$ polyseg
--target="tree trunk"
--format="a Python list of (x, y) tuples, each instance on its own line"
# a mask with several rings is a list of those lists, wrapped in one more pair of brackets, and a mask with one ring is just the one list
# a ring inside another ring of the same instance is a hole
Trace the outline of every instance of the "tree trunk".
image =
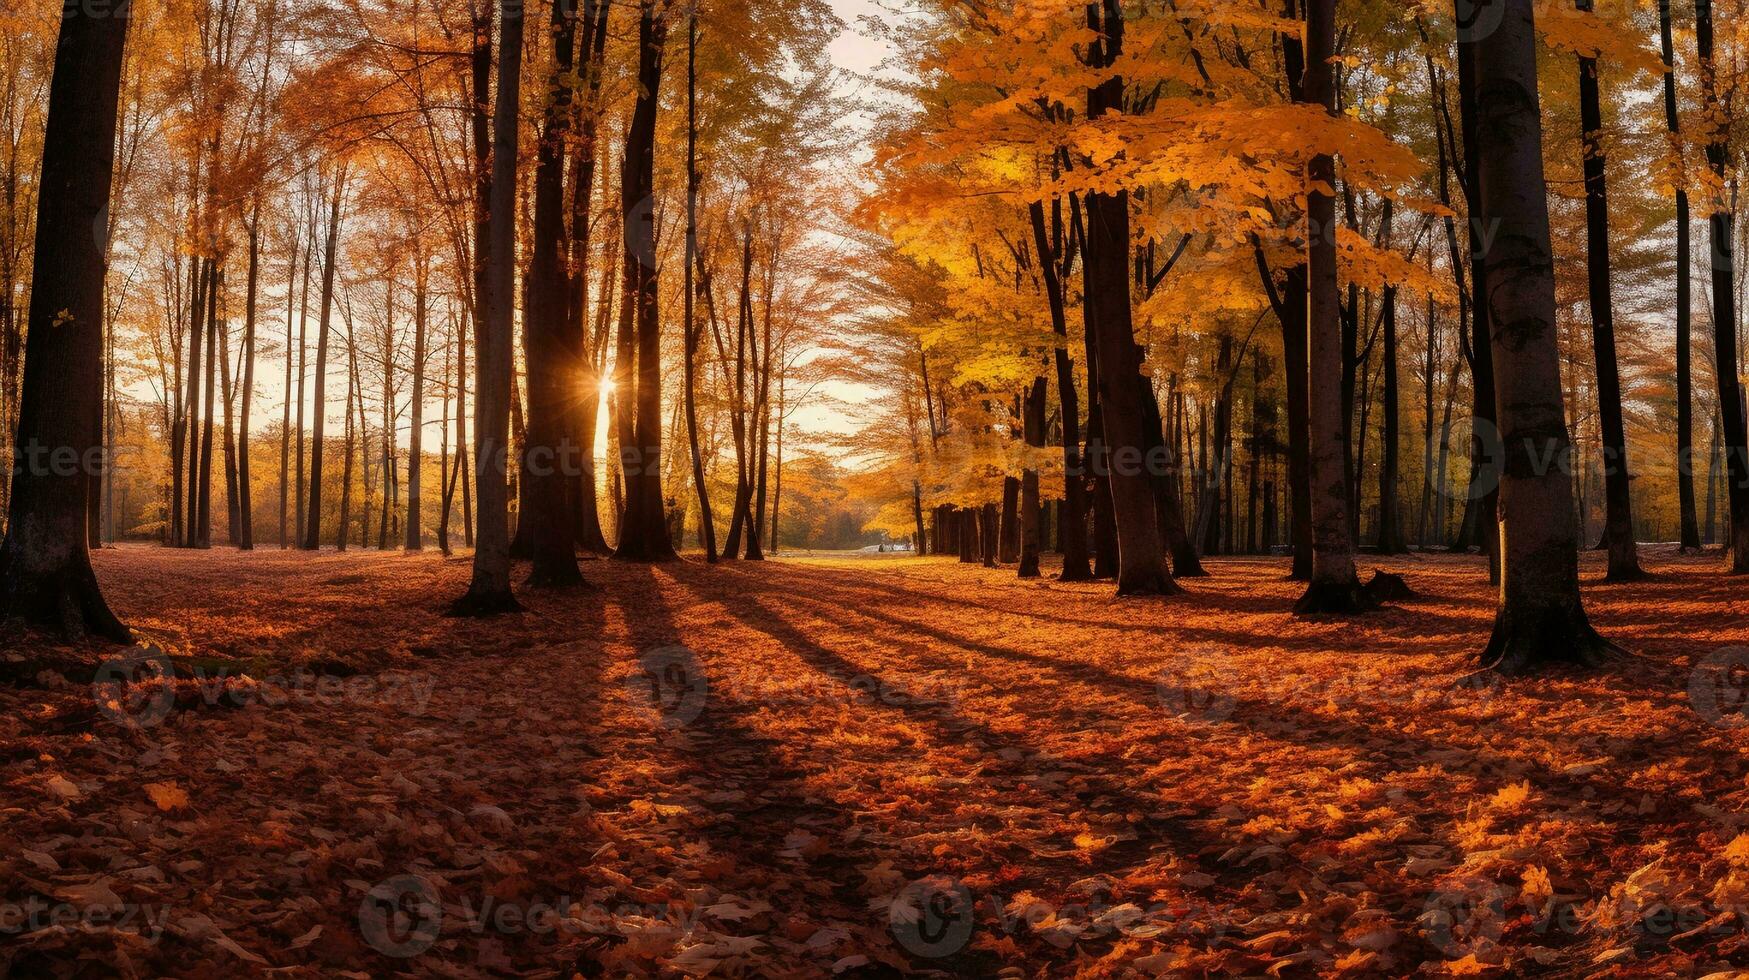
[(683, 326), (684, 334), (684, 405), (695, 489), (699, 502), (701, 543), (705, 551), (707, 563), (714, 564), (718, 561), (714, 516), (711, 508), (699, 431), (696, 386), (696, 366), (703, 326), (696, 321), (696, 265), (699, 261), (697, 218), (699, 187), (697, 156), (697, 48), (699, 33), (698, 19), (694, 10), (688, 17), (687, 151), (687, 211)]
[(323, 446), (326, 410), (325, 404), (327, 359), (330, 341), (335, 279), (338, 261), (338, 238), (341, 206), (345, 183), (345, 170), (343, 166), (335, 179), (328, 221), (323, 269), (316, 359), (311, 420), (309, 481), (304, 550), (317, 551), (321, 548), (323, 457)]
[(526, 530), (532, 567), (527, 585), (540, 588), (566, 588), (584, 584), (578, 564), (568, 494), (577, 457), (587, 450), (566, 438), (570, 406), (575, 398), (574, 385), (582, 375), (577, 346), (568, 334), (572, 322), (564, 244), (565, 220), (563, 193), (565, 146), (570, 124), (576, 14), (574, 0), (555, 0), (552, 6), (553, 65), (544, 102), (545, 118), (536, 155), (533, 254), (522, 326), (528, 379), (528, 406), (519, 528)]
[[(1677, 469), (1680, 522), (1680, 546), (1682, 551), (1699, 551), (1701, 543), (1696, 511), (1693, 465), (1692, 326), (1691, 245), (1690, 214), (1685, 173), (1679, 170), (1675, 201), (1677, 233), (1676, 238), (1676, 333)], [(1665, 72), (1663, 83), (1664, 109), (1673, 152), (1680, 153), (1681, 139), (1676, 84), (1671, 9), (1671, 0), (1659, 0), (1660, 40)]]
[(1405, 553), (1407, 549), (1403, 534), (1399, 500), (1400, 446), (1401, 436), (1397, 307), (1397, 287), (1388, 285), (1383, 292), (1382, 328), (1383, 334), (1383, 448), (1379, 479), (1379, 500), (1378, 549), (1381, 554), (1394, 555)]
[[(1476, 61), (1482, 38), (1472, 38), (1466, 28), (1457, 37), (1462, 136), (1466, 160), (1464, 190), (1470, 217), (1469, 231), (1472, 304), (1471, 345), (1472, 398), (1472, 477), (1466, 492), (1476, 514), (1472, 531), (1490, 561), (1490, 581), (1497, 584), (1500, 576), (1499, 490), (1501, 461), (1491, 459), (1488, 435), (1498, 431), (1496, 387), (1492, 343), (1490, 256), (1490, 242), (1497, 240), (1501, 228), (1486, 218), (1481, 189), (1479, 81)], [(1475, 0), (1461, 0), (1467, 11)]]
[(7, 616), (55, 626), (72, 638), (92, 634), (119, 643), (129, 642), (132, 634), (109, 609), (90, 564), (86, 520), (90, 505), (87, 470), (100, 448), (99, 420), (106, 241), (92, 230), (104, 228), (111, 187), (121, 71), (129, 16), (127, 0), (121, 0), (112, 8), (94, 13), (88, 4), (64, 5), (49, 95), (38, 196), (33, 274), (6, 537), (0, 547), (0, 607)]
[[(1589, 302), (1592, 318), (1600, 430), (1605, 482), (1605, 539), (1608, 551), (1608, 582), (1636, 581), (1646, 576), (1638, 561), (1632, 518), (1630, 476), (1613, 317), (1606, 159), (1601, 141), (1603, 128), (1597, 60), (1580, 56), (1578, 63), (1586, 208)], [(1578, 10), (1589, 12), (1593, 6), (1593, 0), (1577, 0)]]
[(234, 536), (240, 550), (249, 551), (254, 550), (253, 519), (253, 500), (251, 486), (249, 441), (252, 418), (256, 346), (257, 308), (259, 296), (260, 206), (257, 200), (248, 228), (250, 244), (249, 270), (246, 293), (242, 388), (237, 433), (238, 523)]
[(1086, 524), (1086, 467), (1081, 454), (1080, 438), (1079, 395), (1067, 346), (1066, 299), (1063, 279), (1067, 263), (1061, 261), (1066, 246), (1059, 198), (1052, 202), (1051, 228), (1047, 232), (1043, 203), (1034, 201), (1029, 208), (1035, 244), (1041, 257), (1041, 268), (1054, 331), (1059, 339), (1053, 355), (1062, 418), (1065, 494), (1058, 522), (1058, 537), (1064, 561), (1058, 580), (1071, 582), (1091, 580), (1092, 572), (1088, 562)]
[[(1026, 467), (1020, 482), (1018, 578), (1029, 579), (1040, 578), (1040, 559), (1042, 548), (1039, 472), (1036, 467)], [(1042, 371), (1034, 380), (1025, 398), (1023, 408), (1023, 435), (1026, 445), (1034, 451), (1045, 448), (1047, 386)], [(1041, 264), (1049, 264), (1052, 260), (1047, 253), (1041, 253)]]
[[(1116, 536), (1118, 596), (1166, 595), (1180, 592), (1167, 567), (1159, 532), (1153, 488), (1143, 455), (1148, 442), (1140, 389), (1141, 353), (1133, 334), (1129, 269), (1131, 247), (1128, 191), (1098, 192), (1086, 194), (1085, 255), (1087, 305), (1092, 309), (1098, 365), (1098, 386), (1103, 438), (1110, 444), (1111, 463), (1108, 478)], [(1120, 0), (1103, 0), (1103, 5), (1087, 5), (1089, 25), (1101, 38), (1089, 50), (1090, 68), (1109, 70), (1122, 56), (1124, 23)], [(1124, 110), (1124, 80), (1115, 75), (1088, 91), (1088, 113), (1091, 118)]]
[[(1728, 507), (1730, 516), (1728, 554), (1731, 573), (1749, 573), (1749, 438), (1745, 429), (1738, 364), (1734, 253), (1735, 241), (1735, 215), (1723, 197), (1715, 196), (1709, 223), (1713, 277), (1713, 321), (1715, 340), (1715, 359)], [(1714, 57), (1712, 0), (1696, 0), (1696, 35), (1699, 52), (1704, 99), (1709, 119), (1720, 112), (1717, 74)], [(1715, 194), (1723, 194), (1725, 167), (1730, 155), (1726, 126), (1720, 126), (1706, 150), (1709, 165), (1720, 188)]]
[(209, 262), (206, 335), (207, 350), (204, 371), (204, 415), (201, 421), (199, 456), (198, 528), (196, 546), (203, 549), (211, 548), (212, 461), (215, 412), (216, 365), (221, 355), (217, 343), (219, 328), (217, 311), (219, 288), (222, 278), (222, 267), (215, 262)]
[(510, 402), (512, 381), (515, 289), (515, 204), (524, 18), (521, 0), (501, 0), (501, 49), (491, 159), (490, 198), (486, 208), (489, 236), (476, 245), (483, 252), (486, 320), (475, 323), (477, 405), (475, 471), (479, 496), (479, 527), (470, 588), (450, 609), (453, 616), (482, 617), (520, 610), (520, 606), (512, 594), (507, 476)]
[(415, 255), (414, 312), (414, 350), (412, 388), (410, 396), (410, 420), (407, 480), (407, 501), (404, 548), (409, 552), (423, 551), (422, 485), (425, 378), (428, 336), (428, 266), (423, 248)]
[[(658, 13), (656, 0), (642, 0), (640, 7), (638, 88), (622, 166), (622, 212), (624, 216), (625, 285), (623, 318), (629, 318), (636, 327), (636, 393), (631, 406), (621, 403), (621, 411), (635, 409), (635, 417), (620, 424), (634, 436), (630, 445), (623, 446), (627, 502), (614, 558), (632, 561), (668, 561), (678, 557), (668, 534), (661, 479), (662, 437), (659, 290), (655, 232), (654, 169), (656, 131), (667, 24), (666, 13)], [(619, 395), (623, 400), (633, 393), (622, 385)]]
[(1552, 661), (1596, 662), (1610, 647), (1590, 627), (1580, 598), (1576, 530), (1572, 517), (1572, 493), (1567, 464), (1571, 453), (1560, 374), (1554, 273), (1544, 172), (1532, 0), (1506, 0), (1499, 24), (1476, 51), (1481, 214), (1499, 229), (1489, 256), (1490, 280), (1503, 286), (1486, 292), (1489, 324), (1498, 325), (1491, 347), (1505, 455), (1501, 488), (1502, 586), (1494, 634), (1482, 657), (1484, 665), (1515, 676)]
[[(1312, 490), (1313, 569), (1310, 587), (1295, 606), (1297, 614), (1352, 613), (1366, 609), (1371, 603), (1359, 584), (1354, 561), (1341, 385), (1330, 385), (1330, 379), (1342, 377), (1344, 357), (1336, 250), (1335, 203), (1332, 194), (1317, 187), (1334, 188), (1335, 168), (1330, 155), (1313, 156), (1307, 167), (1308, 281), (1308, 361), (1311, 383), (1308, 393), (1310, 486)], [(1336, 0), (1309, 0), (1307, 7), (1307, 44), (1304, 101), (1335, 113), (1335, 94), (1330, 59), (1334, 54)]]

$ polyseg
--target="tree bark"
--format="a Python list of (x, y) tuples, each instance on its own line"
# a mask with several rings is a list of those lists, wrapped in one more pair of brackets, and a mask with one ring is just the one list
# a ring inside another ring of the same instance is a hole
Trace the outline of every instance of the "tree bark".
[(330, 341), (335, 279), (338, 261), (338, 239), (341, 207), (345, 184), (345, 169), (343, 165), (335, 180), (329, 213), (323, 269), (316, 359), (311, 424), (308, 498), (303, 549), (317, 552), (321, 546), (323, 459), (323, 446), (326, 410), (325, 401), (327, 373), (327, 359)]
[(687, 152), (687, 209), (683, 328), (684, 332), (684, 404), (695, 489), (699, 502), (701, 543), (705, 551), (707, 563), (715, 564), (718, 560), (714, 515), (711, 508), (699, 431), (696, 384), (697, 363), (702, 327), (697, 321), (696, 302), (696, 265), (699, 261), (697, 217), (700, 178), (697, 160), (697, 47), (699, 36), (698, 18), (694, 10), (688, 17)]
[(622, 211), (624, 215), (625, 301), (628, 308), (622, 315), (635, 325), (636, 392), (630, 406), (623, 401), (634, 393), (621, 385), (621, 412), (632, 409), (636, 416), (620, 425), (632, 433), (632, 443), (622, 447), (626, 486), (626, 508), (614, 557), (620, 560), (652, 562), (674, 560), (677, 556), (668, 533), (661, 478), (662, 438), (659, 289), (655, 235), (654, 178), (655, 139), (668, 19), (655, 0), (640, 0), (638, 87), (622, 165)]
[(582, 374), (578, 346), (569, 335), (571, 315), (564, 244), (565, 218), (563, 194), (565, 149), (572, 113), (572, 75), (577, 17), (574, 0), (554, 0), (551, 11), (553, 64), (544, 103), (545, 117), (536, 155), (533, 253), (527, 293), (529, 302), (522, 321), (528, 381), (528, 403), (520, 527), (526, 530), (532, 567), (527, 585), (540, 588), (572, 588), (584, 583), (578, 564), (568, 494), (577, 457), (591, 451), (567, 439), (567, 420)]
[(54, 626), (72, 638), (92, 634), (121, 644), (131, 641), (131, 634), (108, 607), (88, 558), (87, 511), (92, 504), (86, 470), (100, 446), (99, 418), (106, 242), (92, 230), (105, 227), (112, 179), (120, 81), (129, 16), (128, 0), (97, 13), (89, 3), (64, 5), (49, 95), (38, 196), (33, 274), (7, 530), (0, 552), (0, 608), (6, 616)]
[(1089, 581), (1092, 577), (1087, 551), (1086, 514), (1086, 469), (1081, 453), (1080, 439), (1079, 396), (1068, 348), (1064, 276), (1068, 263), (1063, 260), (1066, 245), (1061, 212), (1061, 199), (1052, 201), (1051, 228), (1047, 231), (1043, 202), (1033, 202), (1029, 208), (1035, 243), (1041, 258), (1041, 267), (1053, 328), (1058, 338), (1053, 357), (1061, 411), (1065, 482), (1065, 494), (1058, 522), (1058, 537), (1063, 557), (1060, 581)]
[[(1735, 574), (1749, 573), (1749, 442), (1742, 405), (1742, 390), (1738, 366), (1734, 247), (1735, 220), (1733, 211), (1721, 196), (1715, 196), (1709, 223), (1712, 259), (1715, 360), (1722, 434), (1730, 537), (1727, 550), (1730, 571)], [(1715, 58), (1712, 0), (1696, 0), (1696, 38), (1700, 56), (1703, 95), (1709, 118), (1715, 118), (1720, 109)], [(1716, 182), (1723, 188), (1726, 163), (1729, 159), (1728, 126), (1719, 125), (1705, 151)]]
[(470, 589), (450, 607), (451, 616), (486, 617), (521, 609), (511, 590), (508, 468), (509, 413), (512, 381), (515, 286), (515, 201), (524, 19), (522, 0), (501, 0), (500, 62), (491, 154), (490, 198), (486, 206), (488, 237), (477, 244), (477, 251), (485, 251), (486, 320), (475, 322), (476, 376), (475, 476), (479, 495), (479, 524)]
[(1571, 450), (1560, 374), (1554, 272), (1544, 171), (1532, 0), (1507, 0), (1491, 36), (1475, 48), (1482, 216), (1499, 228), (1489, 258), (1491, 289), (1484, 293), (1494, 334), (1491, 347), (1505, 455), (1501, 488), (1502, 585), (1494, 634), (1482, 657), (1483, 664), (1509, 675), (1523, 674), (1553, 660), (1595, 663), (1610, 648), (1590, 626), (1580, 598), (1577, 539), (1568, 466)]
[[(1099, 400), (1104, 437), (1111, 446), (1112, 465), (1108, 477), (1116, 531), (1119, 596), (1167, 595), (1181, 592), (1169, 573), (1160, 536), (1153, 489), (1143, 456), (1148, 442), (1140, 390), (1141, 353), (1133, 334), (1129, 269), (1131, 251), (1128, 191), (1086, 194), (1085, 255), (1088, 305), (1093, 308), (1099, 372)], [(1103, 0), (1102, 5), (1087, 5), (1088, 23), (1101, 39), (1089, 48), (1090, 68), (1109, 70), (1121, 59), (1125, 25), (1120, 0)], [(1097, 118), (1109, 112), (1125, 112), (1123, 77), (1114, 75), (1088, 91), (1088, 115)]]
[[(1682, 551), (1699, 551), (1701, 544), (1697, 515), (1693, 467), (1692, 326), (1692, 290), (1690, 209), (1686, 186), (1686, 173), (1679, 170), (1675, 199), (1677, 233), (1676, 238), (1676, 332), (1677, 468), (1680, 526), (1680, 547)], [(1659, 0), (1661, 52), (1665, 68), (1663, 94), (1666, 123), (1671, 139), (1671, 150), (1680, 162), (1681, 139), (1676, 87), (1671, 0)]]
[[(1342, 390), (1329, 380), (1343, 376), (1344, 360), (1336, 248), (1334, 161), (1329, 155), (1314, 156), (1307, 166), (1308, 313), (1309, 417), (1309, 474), (1312, 508), (1313, 569), (1310, 586), (1294, 608), (1298, 614), (1354, 613), (1373, 605), (1358, 583), (1350, 518)], [(1335, 0), (1309, 0), (1307, 7), (1307, 43), (1304, 100), (1334, 114), (1335, 94), (1330, 61), (1335, 52)]]
[[(1635, 581), (1646, 577), (1638, 561), (1632, 518), (1630, 475), (1613, 317), (1609, 221), (1605, 152), (1602, 145), (1601, 102), (1597, 60), (1582, 56), (1578, 58), (1583, 160), (1586, 201), (1588, 294), (1592, 319), (1600, 428), (1605, 484), (1605, 540), (1608, 552), (1607, 582)], [(1578, 10), (1589, 12), (1593, 6), (1593, 0), (1577, 0)]]

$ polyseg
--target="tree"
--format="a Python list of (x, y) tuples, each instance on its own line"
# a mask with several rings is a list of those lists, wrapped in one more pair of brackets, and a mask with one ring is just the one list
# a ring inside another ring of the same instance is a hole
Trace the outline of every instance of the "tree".
[(654, 196), (655, 139), (668, 19), (657, 0), (640, 0), (638, 87), (622, 165), (621, 205), (624, 216), (624, 292), (620, 357), (635, 359), (635, 393), (624, 384), (620, 385), (621, 412), (632, 416), (619, 424), (631, 434), (631, 442), (621, 447), (626, 483), (626, 507), (615, 558), (632, 561), (667, 561), (677, 557), (668, 531), (662, 485), (662, 441), (660, 319)]
[[(1638, 560), (1633, 526), (1630, 479), (1614, 321), (1610, 251), (1610, 227), (1605, 152), (1602, 143), (1602, 113), (1597, 58), (1581, 54), (1578, 59), (1586, 208), (1588, 281), (1597, 377), (1597, 390), (1606, 480), (1606, 524), (1604, 538), (1608, 551), (1607, 581), (1634, 581), (1645, 577)], [(1578, 10), (1590, 12), (1594, 0), (1577, 0)]]
[(5, 540), (0, 545), (0, 606), (7, 615), (52, 625), (73, 636), (89, 633), (124, 644), (132, 635), (109, 608), (90, 564), (86, 512), (94, 506), (87, 471), (99, 446), (106, 242), (97, 234), (110, 203), (121, 74), (129, 22), (130, 0), (118, 0), (113, 4), (66, 4), (63, 9), (43, 145), (42, 182), (38, 195), (33, 274), (14, 458), (25, 465), (15, 467)]
[[(1311, 488), (1313, 563), (1310, 586), (1294, 608), (1301, 614), (1358, 612), (1374, 604), (1360, 586), (1355, 570), (1341, 392), (1330, 380), (1341, 375), (1343, 352), (1341, 340), (1334, 199), (1335, 163), (1327, 153), (1313, 156), (1307, 167), (1308, 314), (1309, 416), (1309, 484)], [(1307, 42), (1304, 99), (1335, 113), (1335, 88), (1330, 62), (1335, 53), (1335, 0), (1309, 0), (1307, 7)]]
[(529, 389), (525, 479), (520, 527), (528, 529), (532, 564), (529, 585), (546, 588), (573, 587), (584, 583), (577, 561), (568, 494), (574, 456), (594, 449), (575, 445), (567, 436), (570, 407), (582, 374), (576, 346), (566, 334), (572, 324), (564, 243), (565, 216), (563, 194), (566, 137), (572, 117), (572, 79), (577, 18), (573, 0), (553, 0), (551, 17), (552, 63), (535, 171), (534, 240), (523, 326)]
[(335, 282), (339, 260), (339, 242), (341, 211), (346, 184), (346, 166), (340, 163), (331, 189), (323, 262), (311, 423), (308, 481), (308, 495), (304, 528), (303, 550), (319, 551), (321, 547), (324, 441), (326, 406), (327, 365), (331, 338), (332, 314), (335, 301)]
[[(1117, 532), (1119, 596), (1164, 595), (1180, 592), (1165, 564), (1165, 552), (1160, 539), (1152, 482), (1140, 457), (1147, 443), (1138, 377), (1141, 372), (1141, 353), (1136, 344), (1131, 320), (1129, 192), (1120, 190), (1115, 193), (1096, 191), (1085, 194), (1086, 226), (1085, 266), (1087, 305), (1093, 316), (1099, 372), (1098, 391), (1103, 438), (1109, 443), (1112, 461), (1108, 478)], [(1124, 79), (1112, 70), (1123, 54), (1124, 22), (1120, 0), (1103, 0), (1103, 4), (1087, 6), (1088, 25), (1100, 38), (1088, 48), (1089, 67), (1107, 76), (1088, 92), (1088, 116), (1095, 118), (1124, 111)]]
[(1685, 551), (1700, 551), (1701, 541), (1697, 518), (1693, 468), (1692, 317), (1692, 271), (1690, 212), (1677, 100), (1674, 45), (1671, 19), (1671, 0), (1658, 0), (1662, 60), (1664, 64), (1663, 95), (1666, 121), (1676, 165), (1675, 197), (1676, 217), (1676, 318), (1675, 363), (1677, 410), (1676, 433), (1680, 547)]
[(1493, 635), (1482, 655), (1483, 665), (1516, 676), (1557, 660), (1596, 665), (1613, 648), (1592, 629), (1581, 600), (1578, 575), (1578, 541), (1569, 471), (1571, 441), (1567, 427), (1555, 317), (1555, 280), (1542, 152), (1541, 107), (1537, 84), (1536, 41), (1531, 0), (1507, 0), (1490, 35), (1475, 45), (1479, 144), (1477, 148), (1481, 215), (1499, 227), (1489, 259), (1490, 290), (1486, 294), (1504, 459), (1500, 492), (1502, 590)]
[(1708, 119), (1713, 121), (1705, 152), (1713, 181), (1709, 228), (1712, 262), (1712, 286), (1715, 362), (1730, 519), (1730, 539), (1727, 550), (1730, 572), (1737, 574), (1749, 573), (1749, 430), (1746, 425), (1741, 381), (1738, 370), (1734, 211), (1726, 198), (1725, 168), (1730, 155), (1729, 130), (1722, 116), (1729, 108), (1721, 105), (1714, 41), (1713, 0), (1696, 0), (1696, 38), (1701, 66), (1702, 91)]
[(470, 590), (451, 606), (452, 616), (481, 617), (517, 611), (521, 608), (511, 592), (510, 534), (508, 512), (508, 450), (515, 292), (515, 206), (518, 163), (517, 156), (524, 18), (522, 0), (501, 0), (498, 86), (491, 147), (490, 199), (487, 207), (489, 239), (480, 241), (478, 250), (485, 253), (485, 318), (476, 320), (475, 474), (478, 487), (478, 532)]

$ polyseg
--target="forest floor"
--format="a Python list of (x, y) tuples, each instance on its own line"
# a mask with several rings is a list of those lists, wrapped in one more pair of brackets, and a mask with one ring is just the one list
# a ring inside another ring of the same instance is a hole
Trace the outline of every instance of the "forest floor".
[(1586, 587), (1595, 624), (1636, 653), (1606, 673), (1549, 675), (1504, 687), (1471, 670), (1490, 627), (1492, 598), (1480, 559), (1426, 556), (1364, 562), (1403, 574), (1424, 597), (1351, 621), (1296, 621), (1282, 561), (1216, 559), (1184, 598), (1114, 601), (1109, 584), (1065, 585), (933, 558), (823, 558), (722, 566), (585, 564), (594, 591), (524, 595), (526, 613), (482, 623), (439, 615), (468, 579), (467, 561), (433, 556), (190, 553), (127, 547), (95, 558), (116, 609), (191, 678), (158, 684), (148, 663), (79, 668), (81, 652), (14, 637), (0, 664), (0, 975), (336, 976), (945, 975), (1705, 975), (1749, 963), (1749, 792), (1743, 708), (1749, 595), (1717, 562), (1648, 548), (1654, 582)]

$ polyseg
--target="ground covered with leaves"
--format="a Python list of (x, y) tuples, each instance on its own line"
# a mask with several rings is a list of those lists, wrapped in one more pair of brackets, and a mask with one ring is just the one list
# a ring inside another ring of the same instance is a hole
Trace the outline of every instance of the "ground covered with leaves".
[(468, 578), (466, 561), (417, 556), (188, 553), (126, 548), (95, 559), (113, 602), (151, 646), (120, 662), (14, 635), (0, 654), (0, 963), (17, 975), (335, 976), (1440, 975), (1708, 975), (1749, 961), (1749, 793), (1744, 751), (1745, 592), (1714, 559), (1650, 553), (1654, 582), (1587, 587), (1596, 625), (1634, 652), (1605, 674), (1557, 674), (1504, 686), (1472, 671), (1491, 622), (1491, 596), (1480, 559), (1430, 556), (1380, 561), (1423, 596), (1356, 620), (1294, 620), (1281, 561), (1216, 560), (1183, 598), (1114, 601), (1109, 584), (1069, 585), (938, 559), (837, 557), (722, 566), (586, 564), (592, 591), (524, 595), (525, 613), (483, 623), (441, 618)]

